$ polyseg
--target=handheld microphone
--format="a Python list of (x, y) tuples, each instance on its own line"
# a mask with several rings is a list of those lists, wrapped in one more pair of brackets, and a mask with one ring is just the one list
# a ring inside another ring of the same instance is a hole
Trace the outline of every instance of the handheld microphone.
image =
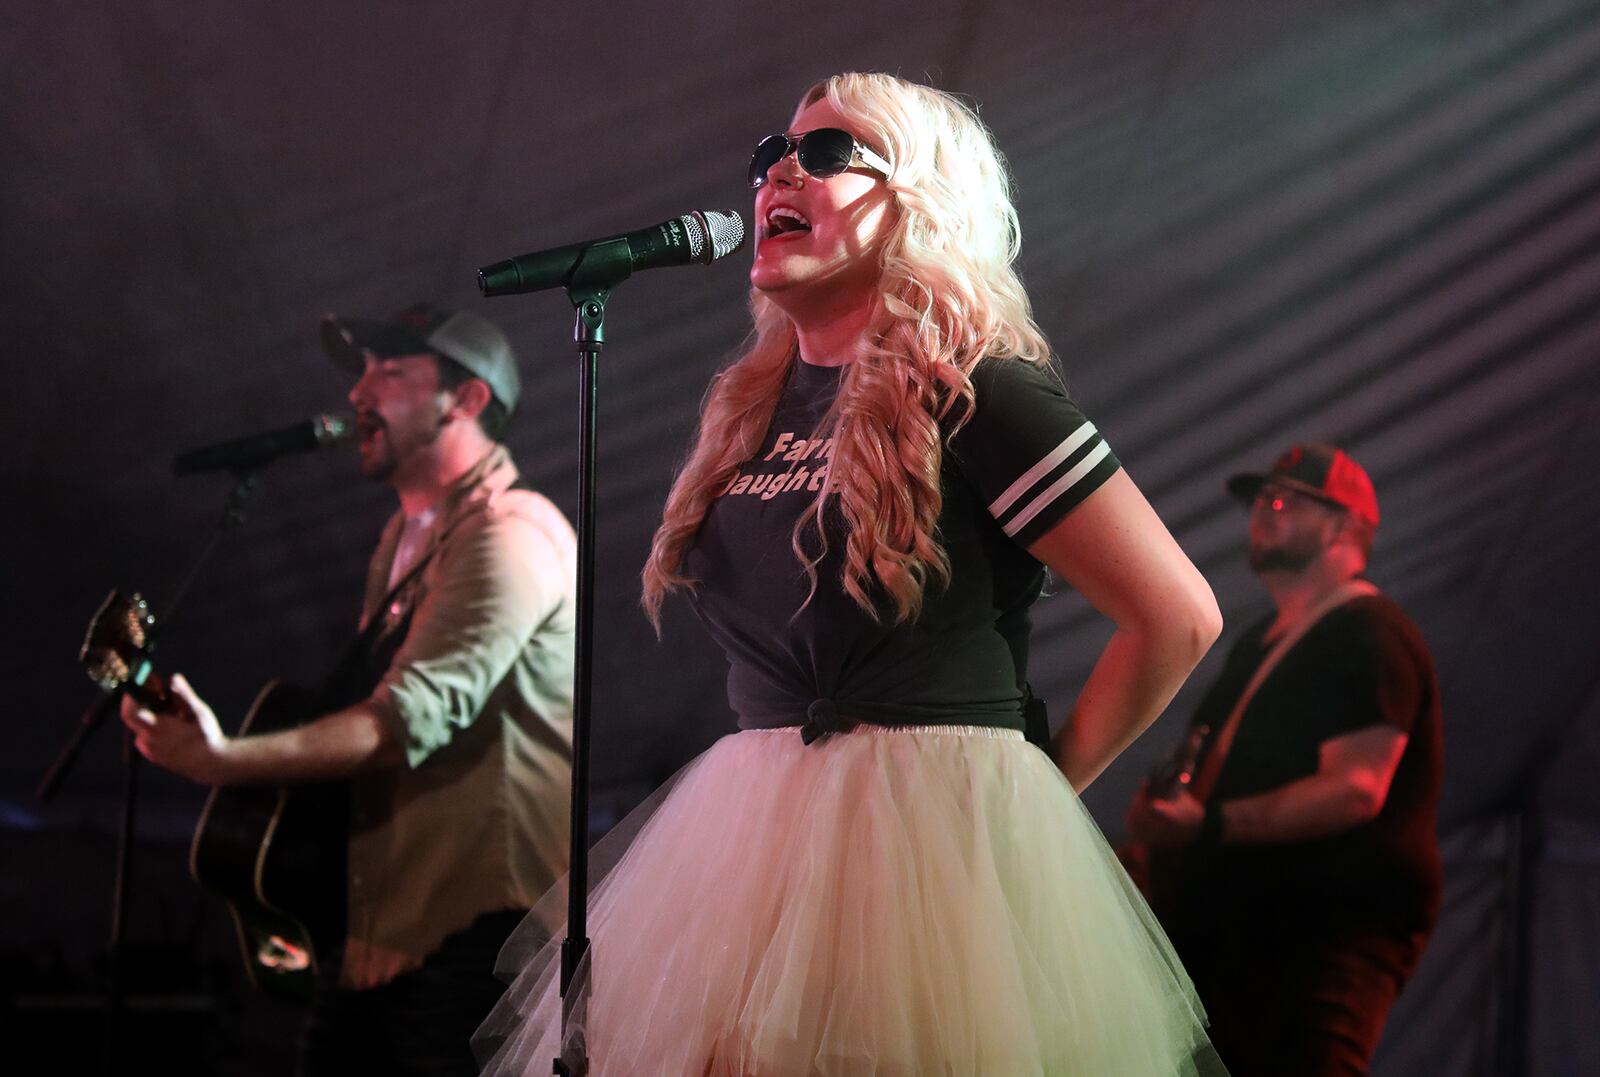
[(180, 476), (216, 470), (242, 471), (259, 467), (284, 455), (311, 451), (352, 439), (357, 433), (356, 425), (346, 416), (323, 414), (282, 428), (186, 451), (174, 458), (174, 473)]
[(734, 211), (695, 211), (650, 228), (641, 229), (618, 236), (534, 252), (482, 267), (478, 276), (480, 292), (487, 297), (521, 294), (557, 287), (610, 287), (627, 278), (633, 271), (694, 263), (707, 264), (742, 248), (746, 234), (743, 218)]

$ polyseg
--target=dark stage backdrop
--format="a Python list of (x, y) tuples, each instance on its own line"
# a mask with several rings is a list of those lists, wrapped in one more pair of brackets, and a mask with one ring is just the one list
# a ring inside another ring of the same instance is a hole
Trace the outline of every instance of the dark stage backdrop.
[[(520, 350), (527, 402), (510, 440), (531, 481), (575, 510), (576, 373), (569, 310), (559, 293), (487, 302), (475, 297), (474, 268), (513, 253), (646, 225), (693, 208), (748, 207), (741, 172), (755, 139), (782, 126), (810, 80), (840, 68), (888, 69), (973, 96), (1012, 161), (1024, 227), (1024, 275), (1075, 392), (1215, 588), (1234, 632), (1266, 608), (1240, 557), (1244, 520), (1220, 489), (1231, 470), (1264, 465), (1293, 439), (1337, 440), (1368, 466), (1384, 504), (1373, 577), (1416, 615), (1438, 657), (1446, 698), (1451, 906), (1428, 963), (1391, 1028), (1384, 1073), (1600, 1073), (1590, 1019), (1600, 1000), (1597, 642), (1600, 638), (1600, 360), (1600, 5), (1582, 0), (1436, 2), (916, 0), (778, 8), (721, 0), (679, 5), (354, 0), (337, 4), (89, 0), (8, 6), (0, 17), (0, 321), (7, 344), (3, 673), (11, 715), (0, 777), (7, 847), (0, 943), (19, 977), (55, 942), (88, 960), (104, 927), (92, 894), (110, 875), (19, 852), (70, 840), (88, 848), (114, 821), (119, 776), (114, 736), (100, 737), (55, 805), (35, 805), (29, 791), (92, 693), (73, 660), (85, 618), (113, 583), (168, 599), (222, 504), (224, 481), (171, 476), (176, 450), (292, 421), (340, 405), (347, 380), (317, 353), (320, 312), (385, 313), (423, 296), (471, 306), (501, 321)], [(601, 376), (596, 821), (602, 827), (729, 726), (717, 655), (679, 607), (657, 643), (636, 608), (637, 572), (706, 381), (745, 332), (743, 258), (632, 279), (613, 298)], [(245, 526), (207, 567), (162, 653), (235, 718), (268, 675), (315, 676), (351, 629), (363, 562), (390, 502), (338, 454), (282, 462), (264, 477)], [(1040, 604), (1032, 676), (1060, 719), (1108, 630), (1078, 597), (1063, 592)], [(1134, 782), (1179, 737), (1191, 691), (1086, 796), (1112, 837)], [(177, 841), (193, 822), (198, 793), (153, 775), (142, 834)]]

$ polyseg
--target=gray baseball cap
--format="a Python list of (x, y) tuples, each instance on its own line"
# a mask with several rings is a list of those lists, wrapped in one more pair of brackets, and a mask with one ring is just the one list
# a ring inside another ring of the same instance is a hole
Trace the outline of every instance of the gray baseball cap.
[(349, 319), (326, 313), (322, 319), (321, 336), (324, 350), (341, 365), (360, 373), (366, 356), (389, 358), (429, 353), (450, 359), (487, 384), (493, 396), (511, 413), (515, 409), (520, 389), (516, 358), (504, 333), (490, 321), (469, 311), (458, 311), (428, 303), (417, 303), (386, 320)]

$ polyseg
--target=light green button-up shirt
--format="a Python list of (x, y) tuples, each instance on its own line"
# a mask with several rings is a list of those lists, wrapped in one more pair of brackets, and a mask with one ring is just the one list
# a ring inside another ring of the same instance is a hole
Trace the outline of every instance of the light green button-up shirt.
[(360, 775), (352, 781), (348, 876), (348, 935), (341, 978), (348, 987), (373, 987), (417, 966), (449, 935), (465, 928), (481, 913), (530, 907), (566, 870), (568, 855), (576, 553), (574, 530), (559, 510), (543, 495), (513, 487), (518, 475), (505, 449), (498, 446), (448, 492), (418, 556), (427, 562), (383, 605), (403, 522), (399, 513), (389, 521), (369, 568), (362, 625), (380, 616), (399, 627), (411, 615), (410, 630), (368, 702), (384, 717), (404, 748), (406, 765)]

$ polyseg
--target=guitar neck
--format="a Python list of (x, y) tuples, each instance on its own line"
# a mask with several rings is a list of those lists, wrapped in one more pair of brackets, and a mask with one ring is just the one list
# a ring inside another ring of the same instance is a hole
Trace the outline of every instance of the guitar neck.
[(122, 686), (126, 692), (142, 705), (153, 710), (164, 710), (170, 706), (172, 697), (166, 680), (154, 671), (147, 658), (143, 663)]

